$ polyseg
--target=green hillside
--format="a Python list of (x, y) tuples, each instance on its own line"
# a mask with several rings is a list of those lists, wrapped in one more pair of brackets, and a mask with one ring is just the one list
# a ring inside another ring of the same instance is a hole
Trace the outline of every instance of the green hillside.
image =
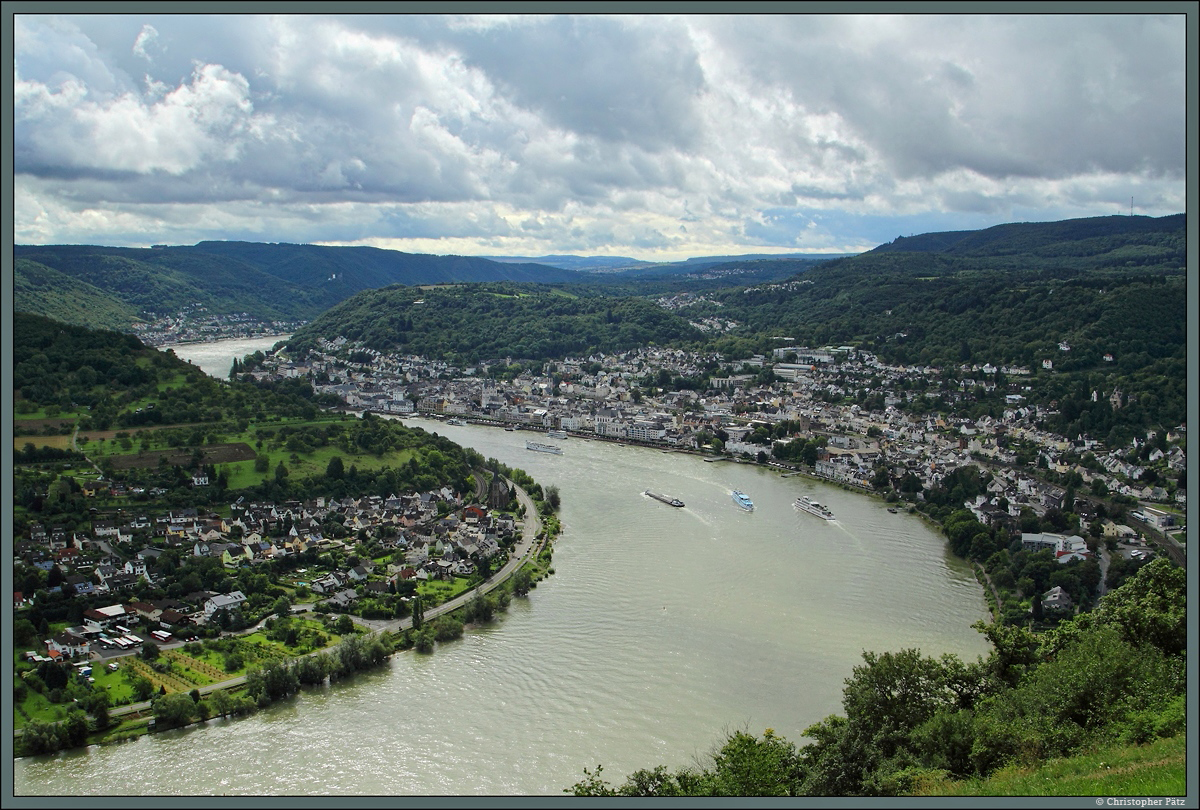
[[(26, 259), (52, 269), (64, 276), (103, 292), (114, 304), (134, 311), (141, 317), (172, 314), (198, 304), (217, 314), (248, 312), (261, 319), (308, 318), (335, 302), (336, 298), (275, 277), (237, 260), (193, 251), (145, 250), (80, 246), (54, 246), (45, 248), (17, 247), (16, 282), (21, 283)], [(67, 318), (68, 313), (44, 307), (37, 312), (57, 319), (95, 328), (100, 326), (89, 318)]]
[[(172, 354), (144, 346), (136, 337), (111, 331), (91, 330), (26, 313), (15, 313), (13, 356), (16, 532), (29, 520), (83, 520), (92, 502), (80, 495), (78, 482), (95, 479), (96, 468), (88, 464), (63, 475), (57, 489), (46, 488), (55, 480), (37, 469), (42, 462), (77, 462), (82, 451), (108, 480), (145, 489), (160, 488), (169, 505), (229, 504), (234, 492), (281, 501), (315, 494), (386, 493), (450, 485), (459, 491), (473, 490), (469, 473), (482, 459), (447, 439), (377, 417), (358, 418), (324, 410), (338, 399), (318, 396), (306, 382), (297, 379), (266, 383), (217, 380)], [(191, 474), (208, 471), (213, 485), (192, 488)], [(346, 469), (334, 482), (325, 478), (336, 456)]]
[[(458, 282), (510, 281), (531, 282), (578, 280), (582, 274), (533, 264), (506, 264), (468, 257), (410, 254), (373, 248), (232, 242), (203, 242), (195, 246), (164, 246), (148, 249), (89, 246), (15, 246), (16, 284), (24, 292), (18, 309), (94, 328), (129, 328), (136, 319), (175, 313), (198, 305), (212, 314), (246, 313), (259, 320), (307, 320), (359, 291), (400, 283), (412, 285)], [(50, 281), (67, 293), (52, 294)], [(79, 305), (84, 298), (96, 304), (97, 308)]]
[[(898, 252), (937, 252), (978, 256), (997, 256), (1021, 254), (1059, 258), (1073, 256), (1088, 257), (1094, 264), (1106, 254), (1120, 254), (1122, 247), (1131, 245), (1143, 248), (1153, 247), (1152, 254), (1159, 257), (1177, 256), (1184, 249), (1186, 214), (1178, 214), (1159, 218), (1114, 216), (1068, 220), (1044, 223), (1008, 223), (981, 230), (931, 233), (899, 238), (874, 249), (871, 253)], [(1125, 261), (1125, 257), (1112, 255), (1112, 261)]]
[[(1041, 402), (1058, 402), (1060, 414), (1052, 428), (1072, 437), (1083, 431), (1103, 439), (1116, 427), (1123, 437), (1128, 429), (1157, 425), (1172, 427), (1186, 420), (1186, 354), (1187, 292), (1185, 218), (1180, 215), (1158, 219), (1118, 217), (1056, 223), (1002, 226), (985, 231), (913, 237), (856, 257), (823, 263), (783, 283), (730, 288), (707, 296), (710, 301), (689, 308), (689, 317), (723, 317), (742, 323), (742, 327), (718, 340), (715, 345), (734, 356), (769, 351), (781, 344), (771, 336), (786, 335), (802, 346), (850, 345), (871, 351), (890, 364), (948, 368), (954, 378), (981, 378), (978, 373), (960, 374), (959, 367), (1016, 366), (1030, 371)], [(1115, 414), (1107, 402), (1091, 402), (1092, 391), (1125, 393), (1127, 404)], [(901, 243), (922, 249), (899, 249)]]
[(315, 347), (318, 338), (334, 339), (341, 336), (379, 351), (420, 354), (429, 357), (473, 362), (508, 357), (533, 360), (631, 349), (653, 343), (664, 345), (699, 340), (703, 335), (684, 319), (644, 299), (631, 297), (573, 296), (547, 287), (505, 284), (501, 285), (467, 285), (430, 288), (392, 287), (360, 293), (316, 318), (292, 337), (288, 349), (301, 352)]
[(910, 794), (916, 796), (1009, 796), (1020, 797), (1043, 796), (1186, 796), (1187, 742), (1185, 733), (1141, 745), (1109, 745), (1075, 756), (1052, 760), (1037, 766), (1014, 765), (1001, 769), (987, 778), (956, 781), (940, 775), (931, 775), (918, 781)]
[(250, 265), (277, 278), (311, 287), (329, 283), (337, 289), (350, 293), (396, 284), (408, 285), (503, 281), (526, 282), (564, 282), (584, 278), (577, 272), (529, 262), (503, 263), (475, 257), (414, 254), (363, 246), (348, 247), (234, 242), (200, 242), (191, 250), (210, 255), (227, 257)]
[(14, 284), (14, 310), (54, 317), (67, 323), (90, 324), (96, 328), (115, 330), (128, 329), (131, 324), (139, 320), (138, 308), (87, 282), (28, 259), (17, 259), (15, 263)]

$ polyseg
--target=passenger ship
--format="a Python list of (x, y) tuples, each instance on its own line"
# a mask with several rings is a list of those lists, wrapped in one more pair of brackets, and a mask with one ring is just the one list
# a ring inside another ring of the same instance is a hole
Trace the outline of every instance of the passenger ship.
[(754, 511), (754, 503), (749, 497), (742, 492), (735, 490), (732, 493), (732, 499), (735, 504), (746, 511)]
[(807, 496), (801, 496), (795, 500), (794, 504), (796, 508), (813, 515), (826, 520), (835, 520), (833, 513), (825, 506)]
[(555, 445), (545, 444), (526, 440), (526, 448), (533, 451), (557, 454), (561, 455), (563, 451), (561, 448)]

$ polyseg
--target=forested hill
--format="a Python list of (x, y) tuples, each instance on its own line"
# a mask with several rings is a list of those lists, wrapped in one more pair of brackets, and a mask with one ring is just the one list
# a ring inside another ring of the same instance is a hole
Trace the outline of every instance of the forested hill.
[(582, 273), (540, 265), (503, 263), (469, 257), (411, 254), (373, 248), (237, 242), (203, 242), (193, 246), (166, 246), (146, 249), (91, 246), (14, 246), (15, 272), (14, 309), (94, 328), (129, 329), (138, 318), (167, 315), (198, 304), (213, 314), (247, 313), (258, 320), (308, 320), (357, 292), (398, 283), (407, 284), (495, 281), (562, 282), (583, 279)]
[[(142, 510), (154, 503), (165, 506), (229, 505), (238, 495), (277, 502), (321, 496), (387, 495), (449, 486), (456, 492), (475, 491), (470, 471), (484, 461), (478, 454), (434, 433), (376, 417), (357, 418), (325, 409), (341, 403), (336, 396), (316, 394), (307, 381), (296, 379), (254, 382), (248, 377), (219, 381), (169, 352), (146, 347), (135, 336), (74, 326), (24, 312), (13, 317), (14, 434), (22, 448), (14, 453), (14, 528), (19, 538), (30, 520), (57, 526), (90, 526), (99, 503), (81, 495), (79, 482), (94, 479), (93, 464), (111, 481), (139, 492), (127, 492)], [(87, 473), (43, 470), (40, 462), (81, 461), (88, 458)], [(193, 474), (207, 473), (210, 484), (195, 485)]]
[[(1163, 358), (1183, 358), (1186, 327), (1186, 258), (1185, 217), (1181, 215), (1154, 220), (1114, 217), (1098, 222), (1091, 220), (1003, 226), (969, 234), (928, 234), (857, 256), (823, 263), (783, 283), (727, 291), (709, 311), (697, 305), (693, 317), (719, 314), (744, 323), (743, 335), (790, 335), (803, 344), (854, 344), (874, 351), (892, 362), (940, 366), (963, 363), (1036, 365), (1048, 359), (1063, 371), (1099, 366), (1109, 353), (1117, 367), (1133, 372)], [(896, 245), (911, 243), (926, 250), (901, 250)], [(1133, 219), (1126, 229), (1111, 221)]]
[(344, 337), (378, 351), (418, 354), (430, 357), (466, 362), (508, 357), (533, 360), (631, 349), (650, 344), (678, 344), (701, 339), (703, 335), (685, 319), (645, 299), (633, 297), (583, 296), (534, 285), (499, 284), (418, 288), (397, 286), (363, 292), (335, 307), (295, 333), (288, 348), (298, 353), (315, 347), (317, 340)]
[(1186, 238), (1186, 213), (1157, 218), (1138, 216), (1110, 216), (1041, 223), (1011, 223), (973, 231), (938, 232), (898, 238), (892, 242), (881, 245), (868, 253), (911, 252), (944, 253), (963, 256), (993, 257), (1023, 254), (1047, 258), (1066, 259), (1072, 257), (1087, 258), (1095, 267), (1148, 263), (1153, 264), (1183, 255)]
[(275, 415), (313, 417), (320, 408), (308, 386), (294, 386), (286, 397), (243, 383), (221, 383), (171, 353), (149, 348), (134, 336), (113, 331), (89, 329), (18, 311), (13, 317), (13, 373), (14, 405), (18, 420), (38, 411), (78, 423), (83, 430), (101, 430), (182, 423), (192, 424)]

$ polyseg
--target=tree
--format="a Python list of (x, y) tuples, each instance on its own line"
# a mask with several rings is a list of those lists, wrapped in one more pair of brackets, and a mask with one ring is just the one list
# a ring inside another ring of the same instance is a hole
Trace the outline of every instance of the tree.
[(94, 691), (85, 703), (87, 712), (93, 716), (94, 725), (97, 730), (102, 730), (108, 727), (110, 721), (109, 712), (110, 703), (107, 691)]
[(1166, 557), (1158, 557), (1146, 564), (1119, 589), (1106, 595), (1095, 613), (1099, 621), (1117, 628), (1125, 640), (1134, 645), (1151, 644), (1169, 655), (1181, 655), (1186, 649), (1187, 623), (1187, 593), (1185, 572)]
[(883, 489), (890, 486), (890, 477), (886, 465), (879, 465), (875, 470), (870, 482), (875, 489)]
[(197, 716), (197, 708), (196, 703), (188, 693), (174, 693), (173, 694), (163, 695), (153, 701), (152, 710), (157, 724), (169, 727), (183, 726), (191, 722)]
[(144, 660), (153, 662), (159, 658), (160, 652), (158, 645), (151, 641), (147, 641), (143, 643), (140, 655), (140, 657)]
[(138, 675), (133, 675), (130, 681), (135, 701), (144, 701), (149, 699), (154, 693), (154, 688), (152, 683), (148, 678)]
[(515, 573), (512, 579), (512, 585), (513, 593), (519, 596), (524, 596), (528, 594), (532, 586), (532, 576), (526, 569), (522, 568)]
[(218, 689), (213, 692), (210, 697), (210, 701), (213, 714), (217, 716), (224, 717), (228, 715), (232, 710), (233, 706), (233, 700), (226, 690), (222, 689)]
[(467, 605), (466, 614), (467, 621), (472, 622), (486, 622), (492, 620), (494, 613), (494, 609), (492, 604), (484, 594), (477, 589), (475, 595)]
[(432, 652), (435, 646), (435, 634), (432, 625), (424, 625), (414, 634), (414, 647), (416, 651), (423, 653), (428, 653)]
[(60, 728), (55, 724), (39, 720), (35, 718), (26, 724), (20, 738), (21, 747), (27, 755), (47, 753), (59, 750), (62, 746)]
[(78, 709), (72, 709), (63, 723), (61, 734), (62, 747), (79, 747), (86, 744), (88, 732), (88, 722), (85, 713)]
[(412, 605), (412, 630), (420, 630), (424, 622), (424, 611), (422, 597), (418, 595), (413, 598)]
[(976, 738), (971, 755), (979, 772), (985, 774), (1003, 764), (1071, 755), (1082, 748), (1113, 736), (1132, 710), (1163, 709), (1184, 689), (1183, 662), (1169, 659), (1153, 645), (1135, 646), (1123, 640), (1116, 627), (1074, 627), (1061, 650), (1050, 660), (1039, 665), (1013, 689), (1002, 690), (980, 702), (976, 715)]
[(711, 783), (711, 792), (707, 795), (726, 796), (801, 796), (802, 770), (795, 746), (783, 738), (776, 736), (772, 729), (767, 729), (760, 739), (740, 730), (731, 735), (715, 755), (710, 779), (702, 780)]
[(335, 632), (343, 636), (351, 634), (354, 629), (354, 625), (350, 616), (346, 614), (342, 614), (338, 619), (335, 626)]
[(328, 463), (325, 475), (330, 479), (339, 480), (343, 478), (345, 473), (344, 464), (340, 456), (334, 456)]
[(15, 645), (20, 647), (35, 645), (38, 640), (37, 628), (32, 622), (27, 619), (19, 619), (14, 622), (13, 627), (13, 640)]

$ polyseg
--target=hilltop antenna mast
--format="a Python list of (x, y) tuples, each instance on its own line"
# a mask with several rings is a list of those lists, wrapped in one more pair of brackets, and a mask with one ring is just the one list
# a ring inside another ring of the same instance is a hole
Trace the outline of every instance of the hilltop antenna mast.
[(1131, 218), (1133, 215), (1133, 197), (1131, 196), (1130, 213)]

